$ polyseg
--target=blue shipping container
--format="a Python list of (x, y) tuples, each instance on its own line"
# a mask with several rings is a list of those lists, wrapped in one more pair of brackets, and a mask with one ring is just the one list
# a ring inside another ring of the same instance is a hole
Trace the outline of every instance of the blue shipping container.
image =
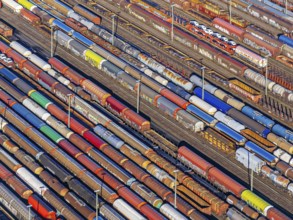
[(218, 122), (215, 127), (218, 130), (230, 137), (236, 141), (237, 141), (238, 146), (239, 145), (244, 145), (245, 141), (246, 143), (246, 138), (237, 132), (227, 126), (221, 122)]
[(0, 70), (0, 75), (4, 77), (9, 81), (12, 82), (16, 79), (18, 78), (15, 74), (8, 69), (7, 68), (3, 68), (1, 69)]
[(280, 35), (282, 36), (279, 36), (279, 40), (284, 43), (290, 46), (291, 47), (293, 47), (293, 40), (290, 38), (284, 35)]
[(71, 35), (74, 31), (74, 30), (59, 20), (57, 19), (56, 19), (52, 22), (52, 26), (56, 26), (64, 32), (69, 35)]
[(263, 114), (248, 106), (244, 106), (241, 111), (246, 115), (255, 120), (266, 127), (271, 129), (275, 123), (274, 121), (267, 117), (263, 115)]
[(14, 104), (12, 107), (13, 111), (14, 110), (26, 120), (38, 129), (39, 129), (46, 124), (45, 123), (37, 117), (31, 112), (20, 104), (18, 103)]
[(284, 138), (290, 142), (293, 143), (293, 132), (290, 130), (286, 128), (279, 124), (277, 124), (273, 126), (272, 131), (276, 134), (283, 137)]
[(196, 116), (197, 116), (206, 122), (211, 126), (213, 126), (218, 122), (215, 118), (201, 110), (192, 104), (191, 104), (187, 107), (186, 111), (195, 115)]
[(91, 45), (95, 44), (94, 42), (85, 37), (79, 33), (77, 32), (73, 32), (72, 38), (73, 37), (75, 39), (79, 40), (80, 42), (84, 44), (88, 47), (93, 46)]
[(245, 145), (245, 148), (251, 152), (253, 152), (258, 155), (258, 156), (262, 158), (270, 163), (274, 163), (278, 161), (278, 158), (266, 151), (256, 144), (250, 141), (247, 141)]
[[(206, 91), (204, 91), (204, 101), (205, 101), (216, 108), (224, 113), (227, 113), (232, 107), (208, 92)], [(199, 97), (202, 98), (202, 88), (197, 87), (197, 88), (194, 89), (194, 94)]]

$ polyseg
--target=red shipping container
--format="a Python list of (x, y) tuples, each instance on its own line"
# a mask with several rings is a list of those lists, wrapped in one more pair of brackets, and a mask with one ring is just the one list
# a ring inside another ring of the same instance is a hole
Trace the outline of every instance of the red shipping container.
[(0, 41), (0, 51), (3, 53), (5, 53), (6, 50), (10, 48), (9, 46), (4, 43)]
[(101, 150), (103, 152), (109, 157), (113, 160), (119, 164), (121, 164), (121, 165), (126, 161), (129, 159), (127, 158), (122, 154), (115, 149), (111, 146), (106, 144)]
[(76, 84), (79, 85), (80, 85), (81, 81), (85, 80), (84, 79), (84, 77), (79, 74), (68, 66), (59, 60), (55, 58), (50, 58), (48, 62), (52, 65), (53, 68), (57, 70), (61, 73), (71, 81)]
[(52, 87), (57, 84), (59, 84), (59, 82), (57, 81), (52, 77), (46, 73), (42, 71), (42, 72), (39, 73), (38, 78), (41, 81), (50, 87)]
[(0, 98), (3, 102), (11, 107), (12, 106), (17, 103), (12, 97), (2, 90), (0, 90)]
[(81, 84), (82, 86), (85, 90), (86, 91), (92, 95), (96, 97), (96, 101), (100, 102), (103, 107), (106, 103), (106, 99), (110, 96), (111, 96), (110, 94), (95, 84), (89, 80), (83, 80)]
[(131, 161), (127, 159), (124, 159), (124, 161), (122, 167), (130, 173), (137, 179), (143, 182), (145, 178), (149, 177), (150, 175), (147, 173), (141, 168), (135, 164)]
[(53, 57), (49, 59), (48, 62), (53, 68), (63, 74), (69, 67), (57, 59), (58, 58)]
[(33, 193), (33, 191), (26, 186), (22, 181), (15, 176), (12, 176), (8, 178), (6, 182), (18, 195), (25, 199), (28, 199)]
[(108, 109), (112, 112), (117, 115), (122, 115), (124, 110), (129, 109), (119, 101), (112, 96), (111, 96), (106, 99), (106, 105), (107, 109)]
[(65, 102), (67, 103), (69, 99), (69, 98), (68, 94), (69, 96), (71, 93), (72, 97), (71, 95), (71, 100), (73, 99), (72, 94), (73, 92), (67, 88), (63, 85), (56, 81), (58, 83), (54, 84), (51, 88), (53, 92), (54, 90), (54, 92), (56, 95), (57, 96)]
[(12, 176), (13, 176), (13, 173), (9, 171), (6, 167), (3, 166), (5, 165), (0, 164), (0, 178), (5, 181)]
[(103, 170), (103, 171), (98, 173), (99, 178), (104, 182), (108, 184), (111, 188), (117, 191), (118, 189), (118, 193), (119, 195), (119, 190), (123, 187), (125, 187), (123, 183), (121, 182), (116, 178), (112, 175), (107, 172), (108, 171)]
[(167, 218), (164, 217), (148, 204), (146, 204), (141, 207), (140, 212), (143, 214), (148, 218), (146, 219), (153, 220), (163, 220)]
[(271, 208), (267, 211), (267, 215), (266, 217), (271, 220), (291, 220), (291, 218), (290, 218), (281, 212), (277, 209), (273, 207)]
[(78, 135), (76, 134), (72, 134), (71, 136), (70, 134), (69, 140), (74, 144), (81, 150), (86, 153), (88, 153), (89, 150), (93, 148), (94, 147)]
[(245, 32), (244, 30), (238, 27), (233, 25), (228, 22), (223, 20), (224, 19), (219, 18), (215, 18), (212, 22), (213, 26), (225, 33), (232, 36), (236, 37), (240, 40), (242, 41), (243, 37), (243, 35)]
[(40, 18), (28, 10), (24, 8), (22, 10), (21, 8), (20, 14), (22, 17), (34, 25), (39, 24), (40, 22)]
[(68, 113), (66, 113), (58, 107), (57, 106), (53, 104), (49, 104), (47, 107), (47, 110), (53, 115), (61, 121), (65, 123), (69, 122), (67, 120), (68, 115), (66, 114)]
[[(186, 160), (191, 163), (198, 168), (200, 169), (198, 170), (197, 168), (196, 172), (200, 172), (201, 175), (206, 176), (207, 176), (209, 169), (213, 167), (213, 165), (208, 162), (198, 155), (184, 146), (183, 146), (178, 149), (178, 156), (182, 161), (186, 162)], [(190, 167), (194, 169), (196, 168)], [(199, 171), (202, 170), (202, 172)], [(186, 159), (183, 159), (184, 158)]]
[(89, 131), (87, 131), (83, 133), (83, 137), (87, 140), (93, 145), (97, 148), (101, 150), (104, 146), (109, 145), (105, 142), (95, 134), (92, 132), (88, 130)]
[(180, 107), (184, 109), (188, 108), (187, 107), (190, 103), (177, 95), (171, 91), (167, 89), (162, 89), (160, 92), (161, 96), (162, 95)]
[(233, 179), (229, 176), (224, 173), (217, 168), (215, 167), (214, 167), (209, 170), (209, 173), (208, 180), (217, 185), (220, 185), (226, 189), (226, 190), (223, 191), (227, 191), (227, 190), (232, 193), (239, 198), (241, 197), (241, 194), (246, 188)]
[(68, 141), (66, 139), (62, 139), (64, 140), (61, 140), (58, 144), (60, 147), (70, 155), (75, 158), (77, 158), (79, 155), (84, 154), (82, 152)]
[(117, 190), (118, 194), (123, 198), (130, 204), (135, 208), (138, 210), (140, 210), (142, 206), (147, 204), (147, 203), (135, 194), (131, 190), (126, 187), (123, 187)]
[(43, 71), (38, 67), (37, 66), (30, 62), (26, 62), (22, 65), (24, 66), (20, 69), (23, 71), (28, 74), (28, 75), (34, 77), (32, 78), (37, 78), (38, 74)]
[(52, 208), (44, 201), (41, 199), (35, 194), (34, 194), (28, 198), (28, 202), (37, 213), (42, 217), (46, 219), (55, 220), (56, 220), (56, 211)]
[(173, 194), (173, 192), (160, 182), (151, 176), (147, 176), (149, 177), (144, 177), (143, 182), (143, 183), (151, 189), (160, 197), (164, 200), (166, 199), (168, 195)]
[(124, 112), (124, 119), (133, 127), (138, 130), (142, 132), (149, 130), (150, 130), (150, 122), (135, 112), (129, 109)]
[(17, 64), (20, 69), (22, 69), (24, 63), (27, 62), (27, 59), (15, 51), (10, 48), (4, 53), (8, 56), (6, 57), (8, 57), (12, 59), (13, 59), (13, 61)]
[(96, 174), (103, 170), (104, 170), (104, 169), (91, 159), (86, 155), (82, 154), (84, 155), (79, 155), (77, 158), (78, 161), (82, 164), (89, 170), (90, 170), (94, 173)]

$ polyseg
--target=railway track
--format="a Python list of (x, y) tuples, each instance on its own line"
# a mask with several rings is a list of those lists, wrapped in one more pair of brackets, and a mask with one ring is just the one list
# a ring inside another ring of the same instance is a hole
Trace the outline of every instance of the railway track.
[[(174, 9), (174, 13), (181, 16), (189, 21), (194, 19), (207, 26), (211, 26), (212, 19), (208, 19), (195, 10), (189, 11), (185, 11), (179, 8), (175, 7)], [(245, 44), (237, 39), (236, 37), (232, 36), (227, 36), (227, 34), (218, 29), (213, 28), (218, 32), (218, 33), (231, 39), (233, 39), (233, 41), (239, 45), (242, 45), (255, 53), (260, 55), (265, 56), (265, 54), (249, 45)], [(283, 74), (285, 74), (285, 76), (292, 76), (292, 72), (289, 67), (274, 59), (270, 57), (268, 62), (272, 67), (276, 67), (282, 69), (284, 69)], [(156, 3), (166, 10), (170, 9), (170, 4), (162, 0), (157, 0)], [(249, 64), (251, 69), (253, 69), (257, 71), (259, 70), (257, 69)], [(237, 59), (239, 58), (235, 57), (233, 57)]]
[[(199, 135), (190, 133), (186, 131), (175, 121), (167, 116), (164, 115), (152, 106), (147, 105), (145, 101), (141, 100), (141, 111), (150, 117), (152, 121), (158, 130), (174, 136), (173, 141), (177, 144), (184, 140), (188, 145), (188, 143), (207, 157), (217, 162), (219, 166), (227, 168), (230, 173), (237, 173), (241, 182), (248, 183), (248, 174), (246, 169), (240, 165), (231, 157), (209, 146)], [(96, 73), (100, 74), (98, 70), (89, 66), (82, 61), (72, 55), (67, 53), (68, 52), (58, 46), (55, 53), (69, 62), (79, 69), (86, 69), (88, 75), (111, 90), (115, 94), (119, 94), (119, 96), (125, 100), (128, 100), (129, 105), (136, 106), (136, 95), (121, 87), (111, 80), (107, 76), (101, 77)], [(13, 25), (17, 30), (16, 35), (28, 44), (36, 45), (34, 48), (44, 56), (49, 58), (50, 41), (46, 38), (43, 37), (44, 35), (38, 32), (38, 30), (32, 27), (24, 25), (22, 21), (15, 21), (15, 17), (3, 10), (3, 14), (8, 22), (13, 23)], [(264, 180), (257, 176), (254, 179), (255, 188), (261, 193), (267, 196), (277, 207), (282, 206), (289, 213), (293, 213), (292, 207), (290, 204), (290, 199), (284, 191), (274, 188), (272, 184), (266, 180)]]
[[(236, 15), (241, 17), (248, 21), (250, 23), (252, 23), (264, 30), (274, 35), (275, 36), (279, 36), (277, 35), (282, 34), (282, 31), (265, 23), (259, 19), (256, 18), (251, 15), (240, 10), (236, 8), (232, 7), (232, 15)], [(208, 0), (211, 2), (216, 4), (222, 8), (227, 11), (229, 11), (229, 7), (228, 4), (220, 1)]]
[[(174, 70), (183, 70), (187, 73), (193, 72), (201, 75), (200, 69), (188, 67), (188, 60), (197, 60), (197, 64), (202, 64), (215, 70), (228, 79), (236, 78), (243, 81), (243, 77), (237, 75), (233, 75), (227, 72), (227, 70), (202, 56), (191, 52), (190, 49), (176, 42), (172, 42), (163, 34), (157, 32), (143, 24), (137, 22), (134, 18), (123, 12), (106, 2), (99, 2), (99, 4), (122, 17), (136, 24), (130, 25), (129, 23), (126, 28), (121, 27), (121, 25), (125, 25), (125, 21), (120, 18), (120, 24), (116, 26), (116, 32), (125, 39), (127, 39), (136, 45), (140, 47), (150, 54), (154, 55), (154, 58), (168, 66), (175, 67)], [(250, 82), (246, 81), (250, 86), (260, 92), (265, 99), (261, 104), (264, 106), (258, 105), (258, 109), (269, 114), (277, 121), (279, 121), (289, 127), (293, 127), (293, 112), (292, 105), (288, 104), (286, 100), (280, 98), (269, 92), (266, 98), (263, 90), (260, 91), (258, 85), (250, 80)], [(178, 60), (178, 57), (175, 57), (164, 51), (167, 47), (176, 48), (180, 48), (180, 50), (186, 57), (183, 59), (187, 65), (182, 64), (182, 60)], [(112, 26), (112, 20), (108, 18), (111, 15), (105, 15), (101, 14), (102, 18), (102, 25), (111, 30)], [(157, 39), (164, 45), (162, 50), (158, 51), (158, 46), (145, 39), (151, 35)], [(226, 87), (227, 91), (237, 97), (245, 103), (252, 105), (255, 105), (255, 103), (243, 97)], [(225, 89), (225, 86), (208, 74), (206, 74), (206, 78), (217, 86)], [(139, 37), (132, 31), (131, 33), (129, 26), (138, 31), (143, 32)], [(266, 105), (273, 103), (275, 109), (272, 109)], [(283, 111), (288, 114), (288, 118), (279, 113)], [(140, 28), (136, 25), (140, 24)], [(209, 73), (209, 70), (205, 71)], [(94, 3), (90, 5), (93, 6)], [(128, 37), (131, 36), (131, 39)]]

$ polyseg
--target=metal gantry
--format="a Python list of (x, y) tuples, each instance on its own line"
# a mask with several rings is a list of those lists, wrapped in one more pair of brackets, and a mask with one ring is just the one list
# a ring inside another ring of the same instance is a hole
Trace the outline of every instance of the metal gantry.
[(171, 40), (173, 43), (174, 35), (174, 8), (175, 4), (173, 4), (171, 5), (172, 17), (171, 32)]
[(70, 120), (71, 114), (70, 116), (71, 112), (71, 98), (72, 94), (67, 94), (68, 98), (68, 127), (70, 130)]

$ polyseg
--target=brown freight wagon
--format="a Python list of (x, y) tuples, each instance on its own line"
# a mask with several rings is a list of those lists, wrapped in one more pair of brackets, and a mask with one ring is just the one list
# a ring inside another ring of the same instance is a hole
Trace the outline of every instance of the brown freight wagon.
[(7, 25), (1, 20), (0, 21), (0, 35), (4, 36), (5, 37), (11, 37), (13, 34), (13, 29)]

